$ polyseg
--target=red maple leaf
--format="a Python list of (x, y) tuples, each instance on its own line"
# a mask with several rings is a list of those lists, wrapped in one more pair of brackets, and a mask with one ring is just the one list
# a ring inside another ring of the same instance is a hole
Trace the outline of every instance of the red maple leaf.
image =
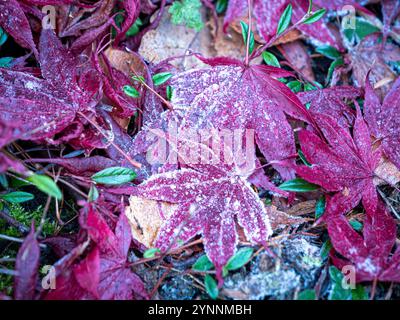
[[(308, 112), (295, 95), (288, 87), (275, 78), (293, 75), (283, 69), (262, 65), (246, 67), (238, 60), (222, 58), (208, 59), (201, 59), (214, 67), (207, 69), (193, 70), (179, 74), (172, 78), (170, 84), (175, 89), (171, 101), (175, 109), (183, 112), (182, 128), (197, 130), (211, 128), (234, 130), (235, 129), (254, 129), (256, 142), (267, 161), (288, 159), (296, 153), (292, 127), (287, 120), (285, 114), (312, 123), (313, 121)], [(274, 165), (284, 179), (294, 178), (294, 172), (286, 167)]]
[(80, 62), (65, 49), (52, 30), (44, 29), (40, 40), (40, 58), (41, 72), (44, 79), (37, 78), (28, 73), (0, 68), (0, 114), (3, 121), (18, 121), (22, 139), (39, 140), (46, 139), (50, 142), (55, 143), (51, 138), (56, 134), (65, 129), (67, 133), (56, 142), (60, 142), (79, 137), (83, 129), (82, 121), (77, 116), (78, 112), (93, 112), (97, 101), (94, 96), (99, 89), (99, 83), (93, 75), (94, 70), (90, 68), (79, 68)]
[(82, 227), (87, 230), (89, 237), (97, 244), (82, 261), (77, 264), (65, 275), (58, 277), (56, 282), (57, 286), (55, 290), (49, 292), (46, 299), (88, 299), (117, 300), (130, 300), (134, 298), (146, 298), (148, 297), (142, 281), (131, 269), (127, 261), (128, 253), (132, 239), (130, 226), (125, 215), (121, 214), (114, 233), (101, 215), (92, 204), (88, 204), (82, 211), (84, 222)]
[(331, 255), (333, 261), (336, 266), (340, 268), (346, 265), (352, 264), (356, 270), (356, 282), (380, 280), (381, 281), (400, 282), (400, 246), (392, 255), (391, 253), (396, 241), (396, 223), (380, 201), (375, 210), (370, 206), (365, 206), (366, 212), (363, 227), (363, 237), (355, 231), (344, 216), (331, 216), (326, 220), (331, 242), (336, 251), (342, 255), (347, 260)]
[(17, 272), (14, 282), (14, 295), (15, 299), (20, 300), (31, 300), (35, 298), (35, 293), (38, 277), (38, 272), (40, 255), (40, 251), (39, 244), (36, 238), (34, 227), (34, 224), (32, 223), (31, 231), (27, 236), (24, 241), (18, 252), (16, 259), (15, 271)]
[(320, 128), (324, 135), (326, 142), (321, 138), (311, 131), (303, 130), (299, 133), (299, 139), (301, 148), (305, 155), (311, 166), (299, 166), (296, 171), (303, 178), (311, 182), (321, 186), (328, 191), (337, 193), (328, 201), (326, 211), (323, 218), (330, 215), (340, 215), (345, 213), (356, 206), (362, 198), (364, 206), (370, 205), (371, 210), (375, 210), (378, 199), (373, 179), (375, 175), (374, 171), (378, 163), (381, 156), (381, 152), (372, 150), (371, 140), (368, 128), (359, 110), (355, 121), (352, 138), (348, 128), (341, 127), (332, 117), (320, 114), (315, 114), (315, 116)]
[(312, 114), (316, 112), (317, 113), (326, 114), (332, 116), (341, 126), (349, 126), (354, 122), (355, 112), (342, 100), (348, 99), (352, 100), (360, 96), (360, 90), (350, 86), (337, 86), (335, 87), (327, 88), (301, 92), (297, 94), (301, 102), (305, 104), (309, 103), (309, 110)]
[[(288, 4), (292, 4), (293, 8), (292, 22), (298, 22), (307, 13), (309, 2), (308, 0), (281, 0), (273, 1), (253, 0), (253, 14), (256, 20), (258, 30), (267, 42), (276, 34), (278, 23), (281, 16)], [(328, 44), (341, 50), (343, 47), (326, 24), (321, 19), (311, 25), (300, 25), (298, 29), (307, 35), (320, 42)], [(232, 22), (244, 16), (247, 16), (248, 0), (234, 0), (229, 2), (228, 8), (225, 16), (224, 25), (224, 30)], [(326, 6), (320, 3), (321, 7), (323, 8)]]
[(155, 245), (163, 251), (168, 250), (171, 245), (187, 241), (197, 234), (201, 234), (204, 242), (206, 253), (215, 266), (220, 280), (222, 269), (229, 259), (235, 252), (238, 239), (236, 227), (236, 220), (243, 229), (248, 240), (253, 243), (264, 244), (272, 233), (266, 208), (250, 185), (237, 169), (230, 166), (221, 164), (217, 167), (212, 165), (194, 165), (191, 169), (186, 168), (155, 175), (137, 187), (137, 194), (146, 198), (174, 203), (179, 205), (174, 214), (165, 221), (159, 232)]
[(371, 132), (374, 137), (380, 140), (383, 151), (390, 160), (400, 169), (400, 121), (399, 117), (400, 107), (400, 78), (395, 82), (390, 90), (385, 97), (382, 103), (370, 84), (369, 75), (368, 74), (365, 84), (365, 102), (364, 106), (365, 110), (365, 118), (369, 126)]

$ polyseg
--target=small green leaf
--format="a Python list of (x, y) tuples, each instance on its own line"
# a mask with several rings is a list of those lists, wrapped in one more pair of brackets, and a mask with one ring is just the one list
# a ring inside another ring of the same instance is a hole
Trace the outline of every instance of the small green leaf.
[(140, 95), (138, 91), (133, 87), (129, 85), (125, 85), (123, 88), (124, 93), (128, 96), (133, 98), (137, 98), (141, 96)]
[(341, 65), (344, 65), (344, 59), (341, 57), (332, 62), (328, 70), (327, 79), (326, 78), (326, 83), (328, 83), (332, 77), (333, 73), (335, 68)]
[(341, 284), (343, 277), (343, 275), (341, 271), (334, 266), (330, 266), (329, 269), (329, 274), (332, 281), (336, 283)]
[(1, 173), (0, 176), (0, 185), (5, 189), (7, 189), (9, 185), (8, 182), (6, 175), (3, 173)]
[(299, 93), (302, 89), (302, 83), (300, 81), (294, 80), (295, 81), (291, 81), (287, 83), (287, 85), (291, 91), (295, 93)]
[(311, 24), (316, 22), (321, 19), (326, 12), (326, 9), (321, 9), (317, 11), (303, 21), (304, 24)]
[(139, 83), (143, 83), (145, 82), (145, 78), (143, 76), (139, 76), (133, 75), (132, 78), (133, 80), (139, 82)]
[(1, 28), (0, 29), (0, 46), (1, 46), (6, 42), (8, 38), (8, 34)]
[(164, 83), (169, 80), (172, 76), (172, 74), (168, 72), (162, 72), (164, 73), (159, 73), (154, 75), (152, 78), (153, 82), (155, 86), (158, 86)]
[(298, 151), (298, 153), (299, 157), (306, 166), (311, 167), (311, 163), (308, 162), (304, 154), (300, 148)]
[(321, 248), (320, 253), (321, 258), (324, 260), (326, 260), (328, 258), (330, 250), (332, 249), (332, 245), (330, 241), (331, 240), (326, 240), (328, 241), (325, 241)]
[(315, 290), (311, 289), (307, 289), (299, 293), (298, 296), (297, 300), (316, 300), (316, 295)]
[(93, 202), (97, 200), (99, 196), (99, 194), (98, 190), (95, 185), (92, 184), (90, 188), (88, 196), (88, 200), (89, 202)]
[(219, 289), (218, 288), (217, 283), (213, 277), (207, 274), (205, 277), (204, 282), (205, 287), (208, 294), (213, 300), (217, 299), (219, 293)]
[(106, 169), (105, 169), (98, 172), (91, 177), (94, 182), (102, 184), (115, 185), (117, 185), (129, 182), (136, 178), (136, 172), (131, 169), (123, 167), (111, 167)]
[(333, 283), (332, 286), (330, 293), (328, 297), (329, 300), (351, 300), (352, 296), (351, 291), (352, 290), (344, 289), (341, 283)]
[(172, 97), (173, 91), (173, 87), (169, 85), (166, 88), (166, 96), (168, 101), (170, 101)]
[(144, 259), (145, 257), (146, 259), (155, 257), (156, 254), (160, 252), (160, 249), (156, 248), (151, 248), (147, 250), (146, 250), (143, 255)]
[(352, 300), (368, 300), (368, 295), (363, 285), (358, 284), (355, 289), (351, 290)]
[(62, 196), (61, 190), (59, 188), (55, 182), (49, 177), (45, 175), (33, 174), (32, 175), (26, 178), (26, 179), (34, 185), (40, 190), (45, 193), (56, 198), (56, 199), (61, 200)]
[(310, 14), (312, 11), (313, 1), (311, 0), (309, 0), (309, 4), (307, 12), (307, 14)]
[(230, 271), (239, 269), (249, 261), (253, 253), (254, 249), (249, 247), (245, 247), (247, 248), (242, 248), (238, 250), (236, 254), (230, 258), (225, 266), (226, 270)]
[[(241, 21), (240, 21), (242, 32), (243, 40), (246, 47), (247, 45), (248, 32), (249, 28), (248, 26), (245, 22)], [(254, 39), (254, 35), (252, 31), (250, 31), (249, 48), (249, 54), (251, 54), (253, 52), (255, 43)]]
[(137, 18), (136, 20), (126, 33), (126, 37), (130, 37), (135, 35), (139, 32), (140, 28), (143, 24), (143, 23), (140, 18)]
[(317, 87), (312, 84), (308, 83), (305, 83), (304, 86), (304, 92), (310, 91), (317, 90)]
[(329, 45), (324, 45), (316, 48), (316, 52), (317, 52), (333, 60), (334, 60), (341, 57), (341, 55), (339, 51), (335, 48)]
[(4, 58), (0, 58), (0, 67), (4, 68), (8, 68), (10, 67), (12, 62), (15, 59), (11, 57), (2, 57)]
[(210, 270), (214, 266), (213, 264), (206, 255), (203, 255), (197, 259), (197, 261), (193, 264), (192, 269), (198, 271), (206, 271)]
[(280, 67), (280, 64), (278, 60), (275, 55), (267, 51), (264, 51), (262, 54), (263, 59), (266, 64), (272, 66), (276, 67)]
[(278, 26), (277, 29), (277, 35), (281, 34), (282, 33), (286, 30), (290, 23), (292, 15), (292, 6), (293, 5), (289, 4), (284, 11), (279, 20)]
[(354, 219), (353, 219), (349, 221), (349, 223), (353, 228), (356, 231), (361, 231), (363, 228), (363, 224), (360, 222)]
[(20, 203), (28, 201), (34, 199), (34, 196), (30, 193), (19, 191), (14, 191), (16, 192), (12, 192), (5, 194), (0, 195), (0, 198), (8, 202), (13, 203)]
[(326, 205), (326, 200), (324, 195), (323, 195), (317, 200), (315, 210), (315, 218), (318, 219), (324, 214)]
[(217, 2), (215, 6), (216, 11), (219, 15), (220, 14), (226, 11), (228, 3), (228, 0), (217, 0)]
[(286, 191), (297, 192), (306, 192), (313, 191), (319, 188), (320, 187), (316, 185), (308, 182), (300, 178), (294, 178), (296, 179), (289, 180), (283, 183), (279, 186), (279, 188)]

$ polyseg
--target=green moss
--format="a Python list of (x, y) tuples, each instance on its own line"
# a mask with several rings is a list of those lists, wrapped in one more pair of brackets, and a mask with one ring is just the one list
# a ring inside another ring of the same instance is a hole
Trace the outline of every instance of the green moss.
[[(43, 213), (43, 209), (41, 205), (35, 211), (28, 211), (19, 204), (9, 204), (8, 207), (10, 216), (11, 216), (18, 221), (28, 227), (31, 225), (31, 221), (35, 219), (35, 227), (38, 227)], [(4, 221), (0, 219), (0, 233), (10, 236), (16, 237), (20, 237), (21, 233), (14, 227), (9, 225)], [(42, 233), (45, 236), (51, 235), (55, 233), (56, 227), (56, 223), (47, 219), (46, 220), (43, 226)]]

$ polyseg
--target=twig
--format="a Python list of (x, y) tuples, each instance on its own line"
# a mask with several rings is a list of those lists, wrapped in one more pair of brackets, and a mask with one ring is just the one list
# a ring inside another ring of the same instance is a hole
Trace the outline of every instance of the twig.
[(7, 213), (4, 211), (0, 211), (0, 218), (4, 219), (6, 222), (16, 228), (17, 228), (17, 230), (23, 234), (25, 234), (29, 233), (29, 228), (27, 227), (23, 224), (15, 219)]
[(127, 159), (129, 163), (131, 163), (134, 167), (139, 168), (141, 168), (142, 165), (138, 162), (134, 160), (127, 154), (118, 146), (112, 141), (109, 138), (98, 125), (85, 115), (81, 112), (78, 112), (78, 114), (84, 118), (92, 125), (97, 129), (99, 133), (103, 135), (112, 146), (123, 156)]

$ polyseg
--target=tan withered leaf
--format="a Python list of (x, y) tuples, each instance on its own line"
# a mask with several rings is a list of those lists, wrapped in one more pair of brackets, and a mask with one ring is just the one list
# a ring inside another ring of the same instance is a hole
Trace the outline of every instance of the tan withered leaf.
[(161, 226), (163, 221), (163, 217), (166, 218), (170, 217), (177, 207), (177, 205), (159, 201), (146, 199), (141, 197), (131, 196), (129, 201), (130, 205), (126, 208), (125, 212), (130, 224), (133, 238), (149, 248), (153, 247), (158, 231)]
[[(194, 52), (200, 53), (206, 56), (213, 56), (209, 49), (209, 44), (211, 40), (209, 31), (207, 28), (203, 28), (199, 33), (182, 25), (175, 25), (170, 22), (170, 14), (165, 12), (157, 28), (149, 31), (143, 36), (138, 52), (146, 60), (152, 63), (156, 64), (168, 58), (185, 55), (190, 50)], [(173, 65), (184, 70), (186, 70), (198, 67), (204, 67), (204, 63), (203, 63), (194, 57), (186, 57), (184, 58), (178, 58), (171, 61)]]
[(376, 176), (373, 180), (374, 184), (376, 186), (384, 184), (390, 184), (391, 186), (395, 186), (399, 181), (400, 183), (400, 172), (396, 166), (386, 158), (382, 157), (379, 162), (377, 167), (374, 172)]

